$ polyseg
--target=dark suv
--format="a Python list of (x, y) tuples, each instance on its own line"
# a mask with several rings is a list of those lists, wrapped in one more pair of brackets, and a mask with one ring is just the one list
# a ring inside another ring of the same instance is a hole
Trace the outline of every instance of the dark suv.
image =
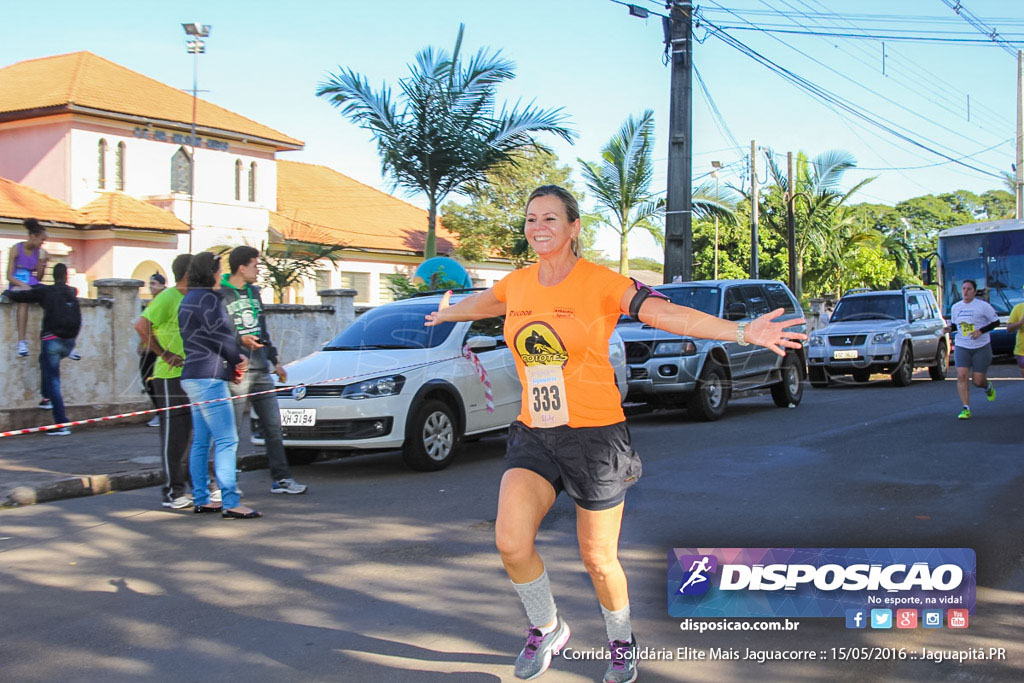
[[(704, 420), (715, 420), (724, 415), (730, 396), (769, 388), (776, 404), (782, 407), (798, 405), (802, 397), (805, 360), (803, 349), (789, 350), (784, 358), (767, 349), (754, 345), (741, 346), (737, 343), (676, 336), (624, 317), (617, 329), (626, 346), (628, 378), (627, 401), (640, 401), (656, 405), (685, 405), (692, 416)], [(661, 285), (653, 288), (666, 295), (673, 303), (697, 309), (715, 316), (734, 321), (749, 320), (779, 308), (784, 309), (783, 320), (803, 318), (803, 312), (796, 299), (785, 285), (777, 281), (745, 280), (713, 280)], [(793, 329), (806, 331), (802, 323)]]

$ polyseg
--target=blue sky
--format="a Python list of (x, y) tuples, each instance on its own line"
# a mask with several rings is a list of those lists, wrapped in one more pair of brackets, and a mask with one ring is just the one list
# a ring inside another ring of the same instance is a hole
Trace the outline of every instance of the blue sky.
[[(374, 186), (387, 189), (370, 137), (313, 94), (317, 84), (340, 65), (364, 73), (374, 85), (401, 79), (416, 51), (427, 45), (451, 48), (460, 21), (466, 24), (466, 48), (497, 48), (517, 63), (517, 78), (502, 90), (504, 98), (534, 100), (542, 107), (563, 107), (579, 137), (575, 146), (549, 140), (564, 163), (598, 159), (601, 147), (629, 115), (653, 108), (657, 124), (655, 189), (664, 190), (670, 70), (664, 64), (660, 18), (638, 19), (610, 0), (454, 0), (371, 2), (186, 1), (163, 4), (55, 1), (5, 4), (0, 64), (85, 49), (176, 87), (191, 88), (192, 64), (179, 23), (196, 20), (213, 26), (200, 66), (199, 86), (204, 98), (306, 141), (306, 150), (281, 157), (324, 164)], [(882, 40), (759, 32), (752, 27), (805, 31), (810, 27), (834, 33), (882, 33), (895, 28), (955, 39), (982, 37), (940, 0), (709, 0), (700, 5), (710, 23), (739, 27), (726, 32), (782, 66), (854, 103), (857, 108), (929, 146), (990, 172), (1009, 171), (1014, 155), (1016, 59), (998, 47), (958, 43), (929, 44), (885, 40), (885, 74), (882, 70)], [(848, 184), (876, 175), (859, 200), (893, 203), (908, 197), (963, 188), (979, 192), (1002, 185), (998, 179), (955, 164), (877, 130), (849, 115), (841, 116), (733, 48), (704, 26), (697, 28), (694, 61), (738, 146), (723, 133), (696, 81), (694, 85), (694, 176), (706, 174), (713, 159), (728, 166), (721, 182), (740, 182), (751, 139), (782, 154), (802, 149), (812, 156), (836, 147), (853, 153), (862, 169), (847, 175)], [(962, 5), (1012, 41), (1024, 39), (1024, 4), (994, 0), (962, 0)], [(633, 255), (658, 255), (650, 237), (641, 234), (631, 243)], [(656, 12), (661, 3), (633, 0)]]

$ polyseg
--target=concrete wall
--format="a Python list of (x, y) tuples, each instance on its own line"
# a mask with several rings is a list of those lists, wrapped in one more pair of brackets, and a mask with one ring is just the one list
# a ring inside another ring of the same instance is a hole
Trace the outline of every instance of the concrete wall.
[[(83, 324), (75, 349), (83, 358), (79, 361), (65, 360), (61, 366), (62, 391), (69, 419), (76, 420), (150, 408), (138, 376), (138, 338), (132, 328), (140, 310), (139, 289), (144, 284), (141, 280), (105, 279), (96, 281), (97, 299), (80, 299)], [(39, 389), (38, 340), (42, 311), (38, 305), (30, 304), (27, 332), (31, 354), (23, 359), (16, 356), (16, 305), (0, 296), (0, 352), (5, 359), (0, 365), (0, 431), (51, 424), (53, 414), (35, 407), (40, 400)], [(322, 290), (320, 294), (322, 306), (267, 305), (267, 318), (271, 336), (280, 353), (282, 362), (287, 363), (314, 352), (354, 320), (353, 292), (349, 290)], [(149, 418), (131, 418), (136, 422)]]

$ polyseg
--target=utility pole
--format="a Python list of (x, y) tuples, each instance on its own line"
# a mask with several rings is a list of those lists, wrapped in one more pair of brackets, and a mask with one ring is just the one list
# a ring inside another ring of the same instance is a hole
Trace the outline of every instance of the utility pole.
[(691, 211), (692, 169), (692, 2), (688, 0), (670, 0), (670, 17), (667, 22), (667, 36), (668, 50), (671, 60), (671, 78), (669, 140), (664, 281), (671, 282), (676, 275), (684, 281), (692, 280), (692, 215)]
[(801, 295), (797, 279), (795, 233), (795, 204), (794, 165), (792, 152), (787, 152), (787, 171), (788, 175), (786, 199), (787, 203), (787, 238), (789, 257), (788, 261), (789, 271), (789, 288), (799, 299)]
[(1016, 214), (1017, 221), (1024, 219), (1024, 51), (1018, 50), (1017, 109), (1016, 152), (1015, 177)]
[(749, 275), (753, 279), (759, 278), (759, 242), (758, 233), (759, 211), (759, 199), (756, 164), (756, 141), (752, 140), (750, 151), (751, 193), (751, 246), (750, 269)]

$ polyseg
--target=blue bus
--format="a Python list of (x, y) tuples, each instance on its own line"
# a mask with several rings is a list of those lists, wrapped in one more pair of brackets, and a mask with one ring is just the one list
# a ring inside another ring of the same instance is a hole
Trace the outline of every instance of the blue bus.
[(1007, 219), (981, 222), (951, 228), (940, 232), (938, 239), (938, 268), (939, 302), (944, 317), (949, 321), (951, 306), (961, 299), (960, 287), (964, 278), (977, 281), (979, 295), (990, 303), (1000, 317), (1001, 326), (991, 333), (993, 352), (997, 354), (1012, 354), (1016, 333), (1008, 333), (1005, 328), (1008, 316), (1015, 305), (1024, 301), (1024, 220)]

